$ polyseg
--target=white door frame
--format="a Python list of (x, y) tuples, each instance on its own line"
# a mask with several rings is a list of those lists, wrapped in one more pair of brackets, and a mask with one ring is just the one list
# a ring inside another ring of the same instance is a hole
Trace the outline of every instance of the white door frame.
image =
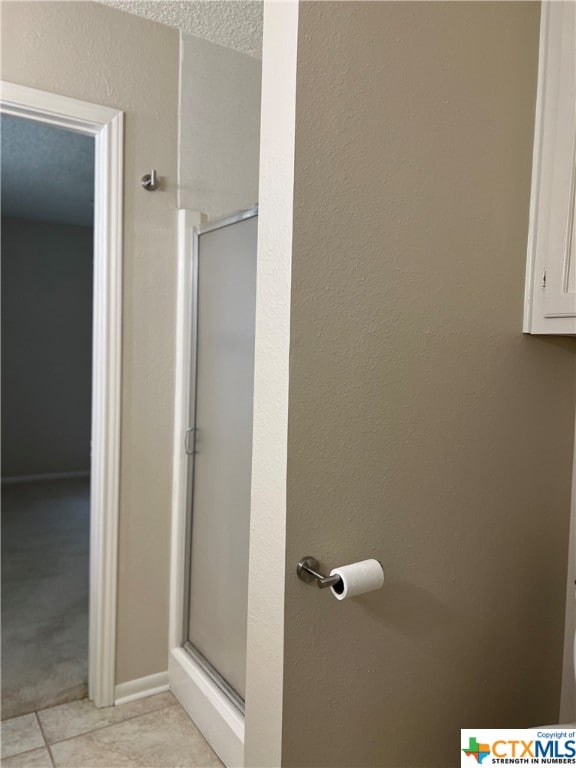
[(89, 633), (89, 696), (98, 708), (114, 704), (117, 583), (121, 376), (122, 211), (123, 179), (123, 112), (114, 109), (0, 80), (0, 112), (65, 128), (93, 136), (95, 140), (95, 183), (92, 411)]
[(178, 212), (178, 246), (176, 320), (176, 344), (175, 355), (176, 365), (173, 449), (172, 508), (170, 575), (169, 644), (171, 650), (180, 649), (183, 643), (184, 629), (184, 614), (186, 555), (186, 542), (188, 466), (188, 457), (183, 449), (190, 410), (191, 378), (190, 372), (194, 355), (194, 335), (192, 325), (196, 277), (193, 260), (193, 243), (195, 230), (202, 222), (202, 215), (181, 208)]

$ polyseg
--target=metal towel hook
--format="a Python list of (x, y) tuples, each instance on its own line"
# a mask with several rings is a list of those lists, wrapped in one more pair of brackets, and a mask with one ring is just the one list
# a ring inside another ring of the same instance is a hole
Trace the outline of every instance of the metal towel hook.
[(145, 175), (141, 179), (141, 183), (142, 187), (148, 191), (155, 191), (158, 187), (158, 179), (156, 170), (152, 169), (150, 173)]
[(298, 564), (296, 571), (299, 579), (306, 583), (311, 583), (316, 579), (318, 587), (322, 589), (335, 586), (341, 579), (338, 574), (326, 576), (319, 572), (319, 561), (313, 557), (309, 556), (304, 556)]

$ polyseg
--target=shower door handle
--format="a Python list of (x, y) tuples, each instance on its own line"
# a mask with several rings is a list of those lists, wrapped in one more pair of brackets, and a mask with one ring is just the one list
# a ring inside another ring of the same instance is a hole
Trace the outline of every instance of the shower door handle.
[(192, 455), (196, 453), (194, 446), (195, 444), (194, 436), (196, 431), (196, 427), (190, 427), (185, 430), (185, 437), (184, 441), (185, 453), (188, 455)]

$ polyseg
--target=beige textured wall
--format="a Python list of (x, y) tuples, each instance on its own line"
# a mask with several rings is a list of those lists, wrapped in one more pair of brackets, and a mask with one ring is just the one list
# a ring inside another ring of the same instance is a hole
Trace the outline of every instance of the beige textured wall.
[[(297, 87), (288, 458), (283, 753), (283, 766), (450, 766), (459, 764), (459, 727), (525, 726), (558, 721), (575, 395), (575, 339), (523, 337), (521, 327), (538, 46), (539, 5), (531, 2), (485, 3), (303, 2), (300, 6)], [(384, 590), (344, 604), (294, 578), (293, 568), (304, 553), (318, 556), (325, 567), (369, 557), (382, 558), (388, 580)]]
[(573, 472), (572, 493), (572, 505), (570, 525), (568, 565), (566, 584), (566, 606), (563, 669), (560, 710), (560, 722), (565, 723), (576, 721), (576, 661), (575, 654), (576, 632), (576, 485), (576, 456), (575, 456)]
[[(90, 470), (92, 356), (93, 227), (73, 225), (68, 223), (1, 216), (2, 286), (2, 477)], [(4, 201), (8, 195), (4, 186)]]
[[(121, 452), (118, 631), (117, 654), (117, 683), (164, 671), (167, 665), (168, 586), (172, 439), (176, 260), (176, 194), (179, 43), (177, 30), (90, 2), (4, 2), (1, 7), (1, 79), (125, 110), (125, 140), (122, 441)], [(138, 179), (153, 166), (164, 180), (164, 189), (151, 194), (142, 189)]]
[(261, 64), (260, 60), (215, 43), (184, 33), (181, 39), (181, 84), (179, 183), (179, 207), (207, 214), (209, 218), (216, 218), (252, 206), (258, 202), (258, 160), (259, 156)]

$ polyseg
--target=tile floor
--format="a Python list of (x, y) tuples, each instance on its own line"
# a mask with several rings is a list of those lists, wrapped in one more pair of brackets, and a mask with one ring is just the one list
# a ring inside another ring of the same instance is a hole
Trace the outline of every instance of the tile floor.
[(63, 704), (3, 721), (1, 725), (2, 747), (1, 768), (216, 768), (223, 765), (185, 712), (170, 693), (161, 693), (147, 698), (105, 709), (96, 709), (87, 699)]

